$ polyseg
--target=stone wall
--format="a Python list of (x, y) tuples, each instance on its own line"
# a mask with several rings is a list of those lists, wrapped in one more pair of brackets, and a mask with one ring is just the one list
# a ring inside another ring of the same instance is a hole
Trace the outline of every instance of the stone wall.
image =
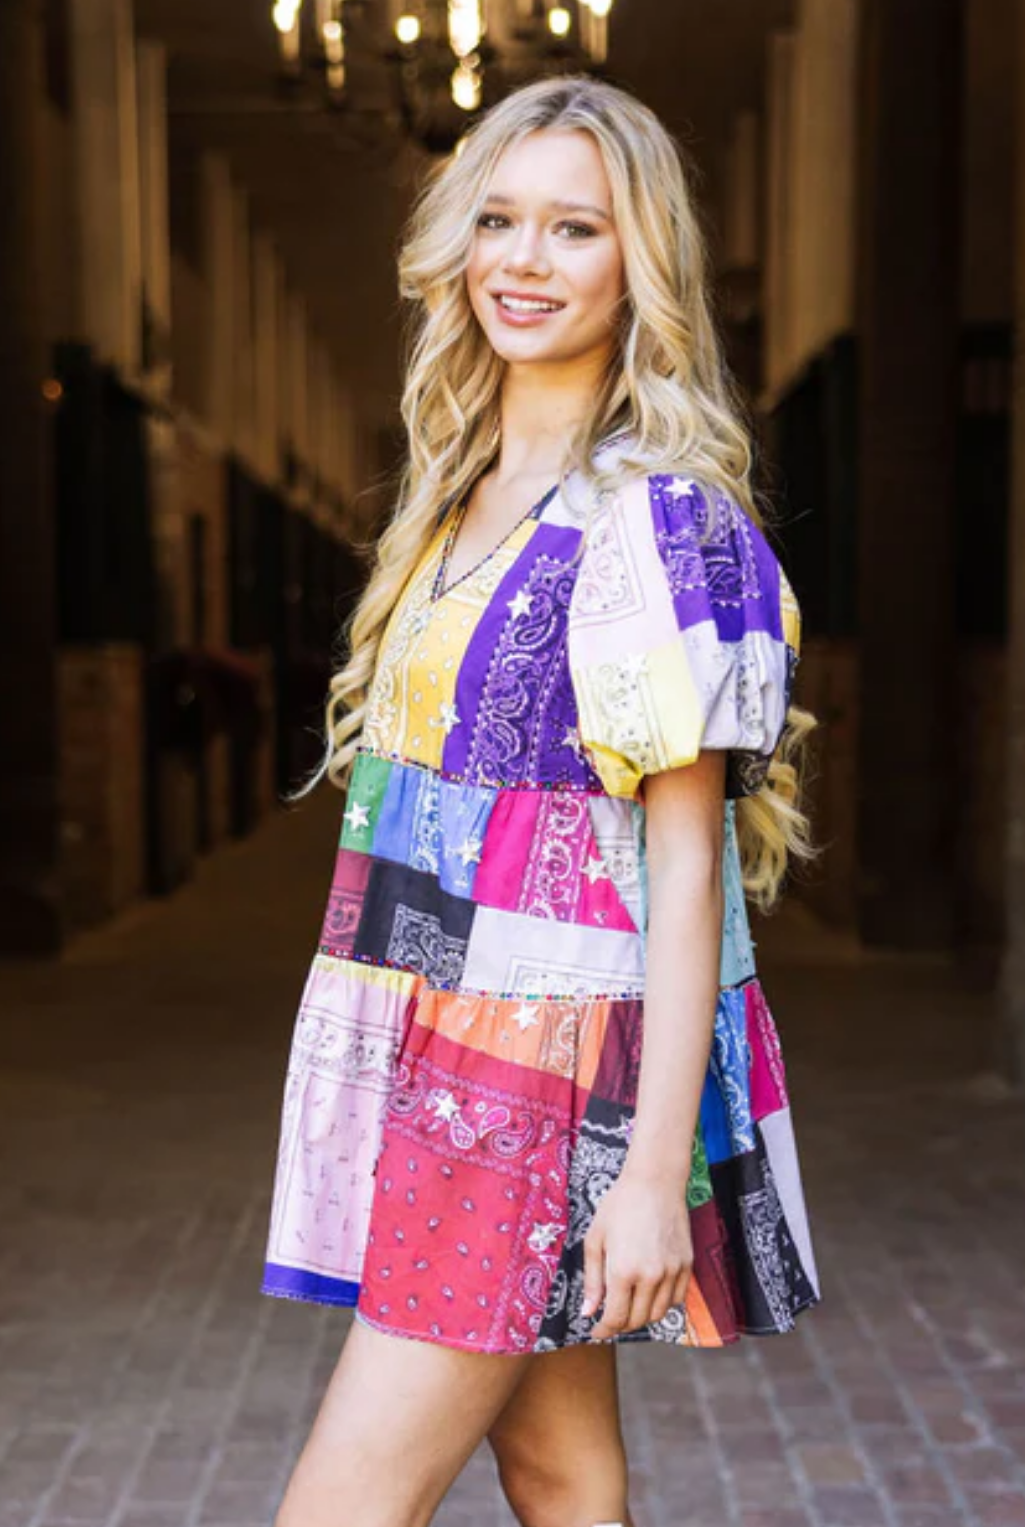
[[(181, 525), (182, 563), (178, 573), (183, 641), (197, 641), (201, 632), (204, 643), (215, 648), (227, 647), (229, 635), (229, 538), (226, 469), (222, 454), (186, 421), (179, 421), (176, 497), (178, 517)], [(214, 848), (229, 836), (231, 815), (230, 800), (230, 757), (227, 737), (218, 734), (208, 744), (206, 762), (208, 787), (209, 847)], [(201, 591), (195, 588), (191, 565), (190, 536), (195, 535), (201, 526), (204, 566)], [(197, 608), (197, 598), (202, 598), (202, 608)]]
[(141, 652), (131, 645), (62, 649), (59, 662), (59, 710), (62, 747), (61, 797), (62, 879), (65, 926), (69, 932), (93, 925), (118, 912), (143, 894), (145, 883), (144, 726)]

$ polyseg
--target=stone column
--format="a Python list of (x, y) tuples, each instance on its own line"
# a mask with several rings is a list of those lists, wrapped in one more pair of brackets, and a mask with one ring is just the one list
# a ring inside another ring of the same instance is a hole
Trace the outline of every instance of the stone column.
[(1005, 1068), (1018, 1083), (1025, 1082), (1025, 92), (1021, 88), (1025, 75), (1025, 0), (1018, 0), (1014, 42), (1017, 65), (1017, 99), (1015, 189), (1014, 379), (1012, 413), (1013, 466), (1009, 548), (1009, 618), (1007, 652), (1008, 729), (1006, 755), (1007, 826), (1005, 836), (1006, 938), (1000, 985), (1001, 1038)]
[(954, 813), (951, 692), (954, 639), (953, 563), (958, 332), (960, 0), (863, 0), (861, 218), (859, 258), (860, 410), (859, 559), (861, 725), (858, 748), (860, 893), (860, 926), (866, 941), (906, 948), (942, 947), (952, 937)]
[(723, 247), (724, 262), (728, 270), (750, 271), (758, 267), (761, 257), (760, 175), (761, 125), (758, 113), (747, 110), (738, 114), (733, 123), (727, 154), (724, 192)]
[(78, 194), (79, 242), (79, 330), (102, 360), (114, 364), (126, 378), (138, 375), (141, 359), (142, 263), (139, 187), (137, 88), (131, 0), (90, 0), (69, 6), (69, 45), (72, 68), (74, 113), (74, 172)]
[(787, 376), (792, 345), (790, 334), (791, 324), (792, 112), (795, 36), (790, 31), (772, 34), (769, 42), (767, 108), (768, 122), (765, 257), (763, 283), (764, 334), (764, 381), (771, 399)]
[(824, 349), (837, 334), (849, 331), (853, 315), (854, 211), (857, 153), (857, 106), (856, 95), (858, 6), (855, 0), (804, 0), (794, 68), (792, 115), (792, 152), (791, 337), (797, 366)]
[(311, 446), (309, 412), (310, 387), (309, 382), (309, 356), (307, 311), (304, 297), (292, 291), (287, 298), (287, 340), (288, 412), (292, 449), (306, 467), (311, 460)]
[(340, 488), (347, 514), (351, 515), (353, 500), (361, 485), (357, 481), (354, 457), (354, 436), (353, 415), (354, 407), (351, 389), (344, 380), (339, 380), (337, 390), (338, 472)]
[(854, 213), (857, 155), (857, 0), (803, 0), (798, 29), (771, 36), (768, 57), (768, 183), (764, 297), (766, 328), (766, 381), (771, 401), (795, 379), (807, 362), (852, 327), (854, 300)]
[(234, 307), (233, 330), (233, 406), (234, 420), (233, 441), (236, 452), (250, 468), (254, 465), (258, 453), (256, 444), (255, 379), (252, 240), (249, 196), (245, 191), (236, 188), (233, 199), (233, 231), (232, 298)]
[[(167, 62), (164, 44), (145, 38), (135, 46), (138, 99), (141, 275), (144, 304), (142, 364), (149, 390), (167, 397), (172, 387), (172, 297), (166, 80)], [(175, 425), (170, 419), (151, 413), (147, 422), (149, 471), (153, 498), (152, 517), (158, 596), (155, 638), (158, 647), (188, 641), (188, 552), (180, 486), (180, 455)]]
[(171, 257), (169, 211), (166, 79), (166, 52), (163, 44), (148, 39), (138, 42), (136, 53), (138, 92), (142, 283), (146, 313), (146, 362), (151, 384), (157, 385), (162, 393), (171, 391)]
[(0, 201), (4, 209), (4, 230), (0, 245), (0, 670), (0, 714), (4, 718), (0, 758), (0, 953), (44, 954), (60, 947), (61, 927), (58, 884), (59, 766), (56, 682), (55, 562), (53, 512), (47, 463), (49, 444), (41, 389), (48, 365), (42, 306), (39, 189), (46, 171), (41, 152), (43, 93), (39, 7), (34, 0), (6, 0), (0, 7)]
[(309, 390), (310, 463), (316, 472), (319, 484), (323, 484), (326, 476), (327, 414), (327, 393), (328, 359), (326, 349), (321, 339), (315, 335), (310, 339), (309, 354)]
[(226, 452), (235, 444), (234, 379), (235, 303), (233, 279), (235, 240), (233, 187), (227, 163), (217, 155), (204, 153), (200, 165), (200, 185), (203, 277), (208, 297), (208, 322), (203, 340), (204, 350), (202, 367), (203, 419)]
[(281, 370), (279, 301), (283, 284), (280, 259), (274, 244), (268, 235), (259, 232), (253, 240), (253, 273), (256, 322), (254, 340), (256, 433), (255, 447), (260, 471), (270, 481), (278, 481), (281, 473), (280, 426)]
[[(317, 359), (317, 395), (316, 402), (318, 441), (318, 469), (325, 499), (334, 491), (336, 481), (335, 474), (335, 460), (336, 438), (334, 418), (334, 372), (330, 352), (324, 347)], [(328, 515), (324, 514), (324, 524), (328, 523)]]

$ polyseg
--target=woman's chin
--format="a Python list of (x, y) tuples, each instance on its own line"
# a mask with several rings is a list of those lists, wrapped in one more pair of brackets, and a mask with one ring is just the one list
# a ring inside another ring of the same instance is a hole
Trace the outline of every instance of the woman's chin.
[(583, 358), (583, 354), (572, 346), (541, 341), (535, 336), (510, 336), (504, 334), (490, 336), (492, 347), (499, 358), (508, 365), (539, 367), (571, 365)]

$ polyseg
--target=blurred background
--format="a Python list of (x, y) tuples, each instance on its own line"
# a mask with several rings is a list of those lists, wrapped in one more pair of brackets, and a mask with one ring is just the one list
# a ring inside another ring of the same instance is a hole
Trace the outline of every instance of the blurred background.
[[(631, 1352), (629, 1383), (643, 1527), (912, 1527), (1025, 1522), (1025, 1320), (1021, 1283), (1025, 1026), (1025, 410), (1018, 317), (1025, 311), (1025, 5), (1017, 0), (173, 0), (1, 0), (0, 37), (0, 1133), (17, 1166), (0, 1189), (8, 1235), (0, 1253), (0, 1527), (220, 1527), (265, 1521), (338, 1347), (338, 1317), (256, 1298), (284, 1058), (328, 883), (341, 800), (329, 790), (291, 813), (279, 801), (313, 763), (333, 647), (362, 575), (355, 547), (378, 524), (401, 453), (396, 245), (414, 188), (479, 107), (540, 72), (589, 69), (634, 88), (688, 150), (711, 243), (722, 335), (757, 424), (760, 476), (806, 619), (798, 698), (821, 718), (811, 802), (824, 856), (760, 933), (792, 1066), (828, 1301), (791, 1342), (702, 1363)], [(445, 1523), (505, 1523), (485, 1462), (462, 1485)]]
[(5, 730), (0, 941), (11, 954), (57, 952), (76, 931), (189, 879), (198, 856), (256, 825), (310, 764), (333, 640), (361, 575), (351, 549), (386, 504), (382, 480), (397, 463), (400, 332), (394, 253), (411, 194), (435, 152), (450, 149), (474, 107), (543, 70), (594, 68), (633, 88), (662, 115), (692, 156), (713, 248), (724, 338), (761, 427), (769, 487), (785, 522), (783, 541), (807, 620), (802, 695), (828, 725), (816, 802), (831, 854), (809, 895), (818, 911), (875, 945), (970, 948), (995, 968), (1009, 927), (1009, 858), (1018, 855), (1004, 786), (1025, 722), (1008, 704), (1014, 276), (1025, 260), (1014, 224), (1016, 40), (1014, 0), (616, 0), (558, 6), (537, 0), (460, 0), (450, 9), (434, 0), (219, 0), (8, 0), (3, 9), (2, 483)]

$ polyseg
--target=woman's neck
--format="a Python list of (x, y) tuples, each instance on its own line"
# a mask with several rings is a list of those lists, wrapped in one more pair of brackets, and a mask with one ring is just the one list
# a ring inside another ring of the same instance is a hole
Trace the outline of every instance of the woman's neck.
[(501, 444), (494, 474), (499, 482), (538, 475), (555, 478), (561, 469), (572, 440), (592, 409), (602, 381), (605, 363), (604, 359), (586, 366), (577, 363), (572, 369), (547, 366), (509, 367), (503, 380), (501, 400)]

